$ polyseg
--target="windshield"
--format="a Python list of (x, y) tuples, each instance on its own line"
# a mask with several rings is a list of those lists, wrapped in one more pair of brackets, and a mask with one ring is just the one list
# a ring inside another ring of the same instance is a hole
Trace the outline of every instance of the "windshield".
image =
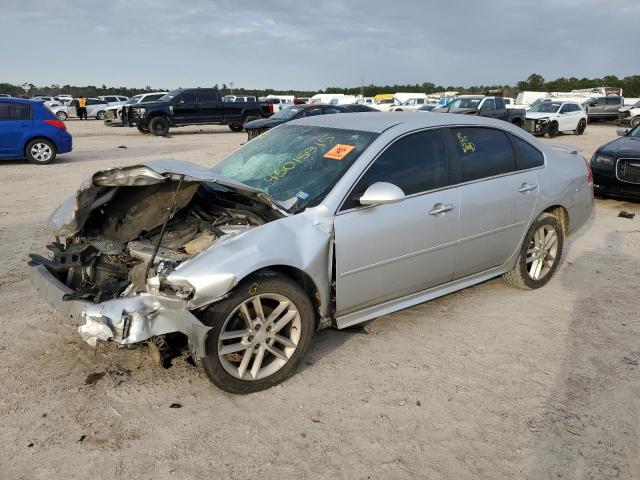
[(132, 97), (127, 101), (127, 104), (132, 105), (138, 103), (142, 97), (142, 95), (136, 95)]
[(291, 106), (281, 110), (275, 114), (270, 117), (271, 119), (284, 120), (289, 120), (293, 118), (297, 114), (305, 109), (302, 107)]
[(632, 107), (635, 108), (640, 108), (640, 100), (636, 102)]
[(319, 204), (354, 162), (378, 135), (377, 133), (309, 126), (285, 124), (269, 131), (252, 140), (226, 158), (212, 170), (226, 177), (243, 183), (266, 193), (285, 208), (295, 213), (305, 208)]
[(630, 131), (625, 135), (629, 137), (640, 138), (640, 125), (637, 125), (637, 126), (630, 130)]
[(168, 102), (172, 100), (174, 98), (181, 93), (181, 90), (175, 90), (169, 92), (160, 98), (159, 101), (164, 101)]
[(445, 105), (449, 108), (477, 108), (482, 98), (458, 98)]
[(542, 102), (530, 108), (529, 112), (555, 113), (561, 108), (561, 103), (555, 102)]

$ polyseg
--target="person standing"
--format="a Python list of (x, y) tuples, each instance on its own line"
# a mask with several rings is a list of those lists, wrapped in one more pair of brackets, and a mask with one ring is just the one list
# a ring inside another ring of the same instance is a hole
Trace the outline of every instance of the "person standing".
[(83, 120), (87, 120), (87, 112), (86, 105), (87, 101), (83, 96), (79, 96), (78, 100), (77, 113), (78, 116), (80, 120), (85, 119)]

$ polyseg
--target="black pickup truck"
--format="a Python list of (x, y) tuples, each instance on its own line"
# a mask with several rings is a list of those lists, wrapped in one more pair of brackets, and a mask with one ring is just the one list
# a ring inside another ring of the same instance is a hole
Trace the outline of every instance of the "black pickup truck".
[(525, 109), (506, 108), (503, 97), (497, 97), (478, 95), (466, 95), (457, 97), (445, 106), (434, 109), (433, 112), (444, 113), (453, 113), (471, 115), (476, 115), (503, 120), (521, 127), (523, 126), (526, 113)]
[(123, 114), (123, 122), (130, 127), (136, 126), (141, 133), (163, 136), (168, 134), (170, 128), (189, 125), (228, 125), (232, 131), (242, 131), (244, 123), (249, 120), (261, 117), (260, 105), (257, 101), (241, 102), (224, 102), (218, 90), (214, 88), (196, 88), (175, 90), (168, 93), (158, 101), (128, 106)]

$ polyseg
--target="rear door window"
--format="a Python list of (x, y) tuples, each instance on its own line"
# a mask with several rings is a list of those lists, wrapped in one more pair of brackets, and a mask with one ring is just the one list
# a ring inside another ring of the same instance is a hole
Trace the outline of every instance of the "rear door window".
[(199, 104), (200, 103), (214, 103), (216, 102), (218, 98), (216, 94), (215, 93), (207, 92), (199, 92), (197, 95)]
[(457, 173), (457, 181), (462, 183), (512, 172), (516, 170), (516, 161), (512, 146), (505, 132), (495, 129), (477, 127), (468, 127), (464, 128), (451, 128), (450, 133), (450, 142), (456, 157), (455, 169)]
[(0, 120), (29, 120), (31, 117), (31, 110), (30, 105), (26, 104), (12, 103), (0, 103)]

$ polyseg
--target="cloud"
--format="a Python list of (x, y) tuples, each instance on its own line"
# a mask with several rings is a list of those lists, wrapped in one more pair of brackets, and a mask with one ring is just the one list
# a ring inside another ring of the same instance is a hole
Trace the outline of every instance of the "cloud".
[[(601, 76), (606, 74), (627, 75), (637, 73), (637, 64), (624, 46), (639, 38), (635, 24), (640, 12), (639, 3), (620, 0), (540, 0), (536, 2), (505, 0), (452, 0), (437, 3), (420, 0), (402, 0), (391, 4), (377, 0), (320, 0), (313, 2), (285, 0), (217, 0), (192, 0), (185, 4), (176, 0), (120, 0), (98, 3), (81, 0), (60, 0), (54, 12), (45, 0), (3, 0), (3, 27), (0, 31), (2, 81), (13, 82), (95, 84), (174, 87), (234, 82), (237, 86), (317, 89), (334, 85), (355, 86), (363, 77), (366, 83), (421, 83), (425, 81), (446, 85), (513, 83), (535, 72), (550, 78), (561, 76)], [(52, 41), (57, 51), (51, 54)]]

